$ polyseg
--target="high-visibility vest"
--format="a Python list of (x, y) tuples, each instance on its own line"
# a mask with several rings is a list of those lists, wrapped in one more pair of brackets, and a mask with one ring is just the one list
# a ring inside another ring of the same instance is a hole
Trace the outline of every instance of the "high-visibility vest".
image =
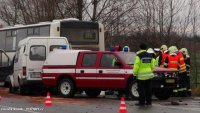
[(177, 70), (178, 70), (179, 64), (179, 59), (177, 55), (168, 55), (168, 56), (165, 61), (165, 65), (164, 63), (165, 67), (166, 67), (170, 69)]
[(145, 50), (139, 51), (139, 55), (138, 53), (134, 62), (133, 68), (133, 72), (135, 72), (132, 74), (136, 76), (138, 80), (146, 80), (150, 79), (154, 77), (153, 70), (155, 66), (155, 60), (152, 56), (152, 55), (148, 53)]
[(179, 72), (181, 73), (186, 72), (186, 67), (183, 54), (182, 54), (180, 51), (177, 55), (179, 59)]
[(159, 57), (160, 56), (156, 57), (155, 62), (155, 66), (159, 66)]

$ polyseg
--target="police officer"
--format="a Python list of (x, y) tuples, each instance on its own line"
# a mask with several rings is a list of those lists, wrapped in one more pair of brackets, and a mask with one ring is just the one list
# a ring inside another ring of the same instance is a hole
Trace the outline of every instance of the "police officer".
[(134, 65), (133, 71), (133, 75), (136, 76), (138, 85), (139, 101), (140, 102), (134, 105), (142, 106), (146, 104), (147, 105), (151, 105), (152, 103), (152, 79), (154, 76), (153, 71), (155, 64), (155, 60), (152, 56), (152, 55), (146, 52), (147, 46), (145, 44), (141, 44), (140, 46), (140, 50), (136, 53), (138, 53), (135, 60)]
[(147, 53), (151, 54), (154, 59), (156, 58), (156, 55), (153, 49), (152, 48), (148, 48), (147, 51)]
[(191, 92), (190, 83), (190, 55), (189, 57), (188, 50), (185, 48), (183, 48), (178, 51), (181, 52), (183, 55), (186, 67), (187, 75), (186, 80), (185, 81), (187, 86), (185, 87), (187, 88), (186, 92), (187, 96), (191, 96)]

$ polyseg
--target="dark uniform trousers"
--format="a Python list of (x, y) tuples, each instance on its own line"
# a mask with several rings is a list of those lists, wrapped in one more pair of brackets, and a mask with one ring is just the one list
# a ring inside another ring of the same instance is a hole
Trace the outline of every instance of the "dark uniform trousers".
[(188, 84), (187, 76), (187, 72), (182, 72), (184, 73), (179, 73), (179, 78), (180, 76), (179, 82), (180, 88), (178, 92), (178, 96), (186, 96), (186, 92)]
[(137, 81), (138, 85), (139, 100), (140, 105), (141, 104), (145, 104), (145, 100), (146, 102), (146, 104), (151, 104), (152, 102), (152, 79), (147, 79), (149, 80), (139, 80)]

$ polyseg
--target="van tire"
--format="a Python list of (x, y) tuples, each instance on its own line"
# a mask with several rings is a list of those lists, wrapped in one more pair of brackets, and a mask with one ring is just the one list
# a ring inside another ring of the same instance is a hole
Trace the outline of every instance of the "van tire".
[(131, 98), (136, 99), (140, 98), (139, 97), (138, 88), (137, 81), (135, 80), (131, 80), (129, 84), (129, 85), (128, 89), (129, 87), (128, 91), (129, 89), (129, 94)]
[(11, 82), (9, 82), (9, 93), (14, 93), (18, 90), (12, 86)]
[(60, 80), (58, 87), (58, 91), (60, 95), (61, 96), (65, 98), (73, 97), (75, 93), (75, 86), (72, 80), (68, 78), (63, 78), (65, 79)]
[(21, 95), (25, 95), (25, 87), (21, 85), (19, 87), (19, 94)]
[(100, 95), (101, 91), (102, 90), (92, 89), (87, 89), (89, 90), (85, 90), (85, 92), (87, 95), (88, 96), (92, 98), (94, 98)]

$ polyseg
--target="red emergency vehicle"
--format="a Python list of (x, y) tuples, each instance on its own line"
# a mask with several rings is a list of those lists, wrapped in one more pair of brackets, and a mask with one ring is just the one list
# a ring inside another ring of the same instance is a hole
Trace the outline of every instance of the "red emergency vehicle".
[[(76, 91), (80, 90), (84, 90), (89, 97), (95, 97), (99, 95), (101, 91), (105, 90), (128, 91), (132, 97), (138, 97), (137, 89), (136, 78), (133, 74), (133, 64), (136, 54), (133, 52), (112, 52), (106, 51), (108, 52), (95, 51), (73, 50), (55, 50), (49, 54), (43, 66), (42, 77), (42, 81), (45, 86), (57, 88), (59, 93), (62, 97), (73, 97)], [(167, 86), (174, 87), (176, 80), (171, 74), (167, 84), (166, 81), (158, 86), (160, 88), (164, 88)], [(165, 74), (162, 76), (166, 76)], [(169, 98), (170, 94), (169, 96), (166, 98)]]

